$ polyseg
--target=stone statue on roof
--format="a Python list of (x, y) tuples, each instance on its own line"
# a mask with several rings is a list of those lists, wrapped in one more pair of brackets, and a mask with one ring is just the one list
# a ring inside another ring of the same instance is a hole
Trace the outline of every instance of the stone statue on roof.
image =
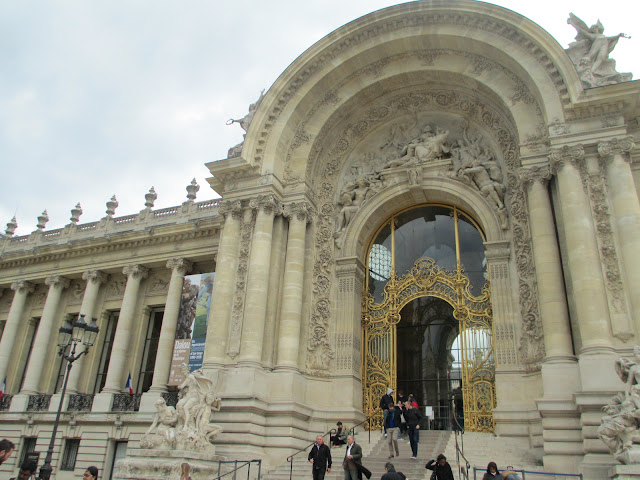
[(581, 19), (570, 12), (567, 23), (573, 26), (577, 32), (575, 39), (566, 51), (572, 61), (576, 67), (580, 78), (586, 88), (608, 85), (632, 80), (632, 73), (618, 73), (615, 68), (615, 60), (608, 58), (620, 38), (632, 38), (622, 33), (610, 37), (604, 36), (604, 28), (600, 20), (589, 28)]

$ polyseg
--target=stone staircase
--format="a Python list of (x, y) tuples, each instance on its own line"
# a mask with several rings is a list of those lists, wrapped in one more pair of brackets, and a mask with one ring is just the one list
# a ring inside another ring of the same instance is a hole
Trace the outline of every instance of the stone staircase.
[[(539, 461), (534, 457), (527, 438), (515, 437), (498, 437), (491, 433), (465, 432), (464, 437), (464, 454), (470, 465), (469, 478), (473, 480), (473, 466), (477, 469), (476, 478), (480, 479), (486, 470), (486, 465), (493, 460), (501, 470), (511, 465), (515, 470), (541, 471), (542, 467)], [(454, 477), (458, 478), (459, 467), (463, 466), (464, 460), (460, 459), (460, 466), (456, 460), (455, 437), (452, 433), (446, 446), (444, 453), (454, 472)], [(553, 480), (548, 478), (545, 480)]]
[[(389, 452), (386, 440), (380, 431), (371, 432), (371, 442), (369, 443), (369, 432), (360, 432), (356, 437), (356, 442), (363, 448), (363, 465), (373, 472), (370, 480), (377, 480), (385, 473), (384, 464), (389, 461), (393, 463), (397, 471), (401, 471), (406, 475), (408, 480), (421, 480), (429, 478), (431, 471), (425, 469), (425, 465), (428, 460), (435, 457), (449, 442), (450, 432), (442, 431), (421, 431), (417, 460), (411, 460), (411, 448), (406, 436), (398, 442), (400, 456), (388, 459)], [(307, 460), (308, 451), (299, 454), (294, 459), (291, 480), (302, 480), (311, 478), (311, 466)], [(325, 476), (325, 480), (343, 480), (344, 476), (342, 463), (346, 450), (345, 446), (332, 448), (333, 467), (331, 472)], [(262, 480), (289, 480), (291, 466), (288, 462), (262, 475)]]

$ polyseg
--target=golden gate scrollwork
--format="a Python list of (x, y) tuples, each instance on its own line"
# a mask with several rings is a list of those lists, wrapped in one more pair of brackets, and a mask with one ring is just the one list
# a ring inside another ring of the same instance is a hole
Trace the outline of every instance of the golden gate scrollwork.
[(396, 327), (400, 320), (400, 310), (410, 302), (420, 297), (435, 297), (445, 301), (453, 307), (453, 316), (459, 323), (460, 346), (461, 350), (462, 387), (465, 427), (468, 431), (493, 432), (494, 424), (492, 411), (496, 404), (495, 391), (495, 369), (489, 282), (485, 283), (478, 297), (473, 295), (469, 280), (459, 262), (456, 270), (447, 270), (438, 266), (432, 258), (423, 257), (416, 260), (412, 269), (399, 278), (393, 270), (385, 286), (382, 301), (376, 304), (368, 292), (364, 294), (362, 323), (364, 344), (363, 355), (364, 410), (367, 415), (372, 417), (372, 428), (381, 428), (379, 401), (389, 387), (397, 389), (397, 360)]

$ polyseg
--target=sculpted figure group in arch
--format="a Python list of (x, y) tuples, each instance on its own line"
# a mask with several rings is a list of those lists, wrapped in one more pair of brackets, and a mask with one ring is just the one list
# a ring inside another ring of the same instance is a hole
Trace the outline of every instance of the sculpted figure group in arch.
[[(462, 127), (457, 140), (450, 140), (450, 128), (427, 124), (418, 129), (416, 121), (395, 123), (390, 126), (384, 142), (378, 147), (379, 153), (366, 153), (357, 164), (352, 166), (352, 171), (340, 190), (338, 201), (338, 212), (336, 226), (336, 244), (340, 247), (342, 234), (357, 211), (372, 197), (378, 192), (398, 181), (395, 172), (399, 169), (406, 169), (407, 180), (410, 186), (419, 185), (422, 181), (422, 166), (441, 160), (449, 160), (450, 164), (446, 175), (461, 181), (482, 193), (490, 204), (497, 210), (503, 228), (507, 228), (508, 222), (504, 200), (506, 191), (502, 169), (481, 134), (472, 134), (467, 124)], [(418, 130), (418, 135), (410, 136), (410, 132)]]

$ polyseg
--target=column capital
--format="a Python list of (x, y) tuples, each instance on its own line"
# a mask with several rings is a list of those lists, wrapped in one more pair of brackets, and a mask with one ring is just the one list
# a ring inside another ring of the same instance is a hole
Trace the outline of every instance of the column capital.
[(82, 279), (88, 282), (91, 282), (99, 284), (106, 283), (109, 277), (109, 275), (97, 270), (92, 270), (90, 271), (85, 271), (82, 276)]
[(240, 200), (224, 200), (219, 202), (218, 207), (219, 213), (226, 219), (230, 213), (232, 218), (236, 220), (242, 220), (243, 214), (243, 210), (242, 205)]
[(584, 149), (582, 145), (573, 146), (565, 145), (563, 147), (550, 150), (549, 157), (552, 173), (556, 173), (567, 163), (579, 166), (578, 164), (584, 157)]
[(51, 287), (55, 287), (59, 286), (63, 289), (69, 288), (70, 281), (69, 279), (59, 275), (50, 275), (45, 280), (45, 284)]
[(615, 155), (622, 155), (626, 161), (630, 161), (629, 155), (625, 155), (632, 151), (636, 147), (632, 137), (628, 136), (623, 138), (617, 138), (607, 141), (599, 142), (597, 146), (599, 155), (600, 155), (601, 159), (607, 163), (613, 159)]
[(193, 266), (193, 263), (183, 258), (172, 258), (166, 263), (167, 268), (173, 271), (177, 271), (180, 275), (184, 275), (192, 270)]
[(129, 265), (123, 268), (123, 274), (130, 278), (136, 278), (143, 279), (147, 277), (149, 273), (149, 269), (141, 265), (137, 265)]
[(16, 281), (11, 284), (11, 289), (17, 292), (24, 293), (32, 293), (35, 289), (35, 285), (27, 281)]
[(548, 164), (544, 165), (518, 169), (518, 175), (523, 185), (527, 190), (531, 188), (535, 182), (540, 182), (544, 186), (546, 186), (552, 175), (551, 166)]
[(255, 210), (263, 210), (266, 214), (275, 216), (282, 213), (282, 203), (272, 194), (268, 194), (266, 195), (260, 195), (250, 201), (250, 207)]
[(283, 212), (283, 216), (290, 218), (295, 218), (300, 221), (310, 223), (313, 216), (315, 212), (311, 206), (308, 202), (294, 202), (284, 206)]

